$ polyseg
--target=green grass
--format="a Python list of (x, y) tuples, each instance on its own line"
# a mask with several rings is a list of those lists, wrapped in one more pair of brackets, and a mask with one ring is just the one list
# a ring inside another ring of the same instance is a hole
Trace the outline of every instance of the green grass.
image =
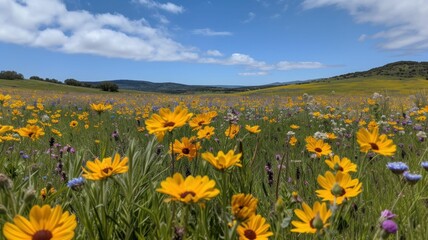
[(298, 95), (305, 93), (316, 95), (330, 95), (333, 91), (337, 94), (346, 95), (351, 94), (366, 95), (375, 92), (387, 92), (391, 94), (413, 94), (419, 91), (428, 89), (428, 81), (422, 78), (402, 79), (383, 77), (369, 77), (367, 78), (356, 78), (315, 82), (300, 84), (294, 84), (286, 86), (281, 86), (257, 90), (240, 93), (243, 95), (279, 95), (283, 94)]
[[(101, 91), (100, 89), (81, 87), (65, 85), (66, 84), (57, 84), (48, 82), (33, 80), (4, 80), (0, 79), (0, 87), (5, 88), (13, 89), (19, 91), (23, 90), (26, 91), (48, 91), (60, 93), (72, 93), (77, 92), (75, 93), (96, 94), (110, 94), (107, 92)], [(131, 93), (137, 91), (125, 90), (118, 90), (121, 92)]]
[[(325, 239), (374, 239), (379, 228), (379, 217), (382, 210), (391, 208), (397, 216), (395, 220), (399, 226), (398, 239), (427, 239), (428, 215), (427, 201), (428, 173), (419, 164), (427, 159), (428, 140), (420, 141), (414, 128), (428, 129), (427, 121), (417, 120), (426, 113), (414, 110), (415, 103), (401, 100), (409, 97), (386, 96), (376, 99), (377, 103), (370, 106), (367, 102), (374, 90), (368, 87), (378, 84), (366, 82), (365, 90), (369, 95), (340, 97), (332, 96), (315, 96), (312, 101), (283, 94), (272, 97), (271, 93), (248, 96), (224, 95), (194, 95), (128, 94), (104, 93), (94, 90), (36, 82), (22, 82), (13, 87), (1, 85), (1, 94), (9, 94), (12, 98), (0, 103), (0, 125), (11, 125), (17, 130), (36, 120), (38, 126), (44, 129), (45, 134), (34, 141), (13, 131), (1, 132), (0, 137), (10, 134), (20, 141), (0, 141), (0, 171), (13, 181), (13, 186), (0, 186), (0, 239), (4, 239), (2, 233), (2, 227), (19, 213), (27, 219), (32, 206), (48, 204), (52, 206), (60, 205), (78, 218), (75, 239), (173, 239), (181, 229), (187, 229), (188, 239), (219, 239), (227, 230), (231, 240), (237, 239), (226, 225), (234, 219), (229, 209), (232, 195), (239, 193), (250, 193), (258, 199), (257, 212), (267, 220), (274, 235), (271, 239), (315, 239), (314, 235), (291, 233), (290, 220), (299, 220), (293, 210), (302, 208), (301, 203), (293, 201), (292, 192), (296, 191), (302, 200), (311, 205), (320, 200), (315, 191), (321, 188), (316, 179), (330, 170), (324, 161), (328, 157), (314, 158), (306, 148), (305, 138), (318, 132), (335, 133), (338, 138), (326, 140), (335, 154), (348, 158), (358, 166), (358, 172), (350, 174), (354, 180), (358, 178), (362, 185), (363, 192), (337, 208)], [(158, 112), (159, 107), (173, 109), (178, 103), (187, 106), (192, 114), (215, 110), (219, 115), (209, 124), (215, 128), (215, 135), (210, 139), (199, 140), (201, 147), (196, 158), (191, 161), (185, 158), (176, 161), (169, 151), (170, 142), (197, 135), (187, 124), (169, 133), (159, 142), (145, 130), (140, 132), (147, 118)], [(176, 173), (206, 176), (215, 181), (220, 194), (202, 205), (163, 201), (169, 196), (156, 191), (167, 177), (172, 176), (172, 164)], [(116, 153), (129, 158), (127, 173), (117, 174), (102, 181), (87, 180), (78, 190), (67, 187), (67, 180), (81, 176), (87, 161), (109, 157)], [(360, 120), (381, 122), (381, 129), (398, 147), (393, 157), (362, 153), (356, 137)], [(220, 151), (227, 152), (232, 149), (243, 154), (241, 167), (234, 167), (225, 172), (219, 171), (201, 157), (201, 153), (211, 152), (215, 155)], [(414, 185), (407, 184), (401, 176), (394, 174), (384, 166), (393, 160), (407, 163), (411, 172), (422, 174), (422, 179)], [(224, 136), (229, 124), (224, 119), (231, 107), (241, 112), (238, 123), (242, 127), (234, 140)], [(99, 114), (90, 110), (89, 103), (109, 101), (113, 104), (113, 110)], [(261, 132), (255, 136), (244, 129), (246, 124), (260, 126)], [(49, 185), (57, 191), (41, 199), (40, 191)], [(290, 130), (294, 132), (298, 142), (294, 147), (287, 145)], [(393, 122), (403, 128), (404, 134), (394, 131)], [(82, 90), (97, 91), (93, 94), (75, 94)], [(70, 121), (78, 121), (77, 127), (70, 127)], [(298, 124), (301, 129), (290, 129), (291, 124)], [(390, 80), (389, 84), (396, 87), (400, 82)], [(62, 136), (54, 135), (53, 129), (60, 131)], [(314, 117), (314, 111), (325, 116)], [(65, 91), (58, 91), (55, 87), (64, 87)], [(354, 82), (354, 89), (362, 85)], [(59, 145), (50, 146), (50, 140)], [(265, 171), (269, 163), (271, 172)], [(285, 93), (280, 87), (278, 93)], [(75, 151), (68, 151), (71, 146)]]

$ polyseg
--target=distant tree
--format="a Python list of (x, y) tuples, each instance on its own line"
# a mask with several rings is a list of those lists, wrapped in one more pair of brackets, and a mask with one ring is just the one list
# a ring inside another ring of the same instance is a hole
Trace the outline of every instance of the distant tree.
[(118, 92), (119, 88), (117, 84), (110, 82), (103, 82), (99, 84), (96, 86), (102, 90), (102, 91), (117, 92)]
[(80, 81), (73, 79), (67, 79), (63, 82), (67, 85), (76, 86), (82, 86), (82, 83)]
[(50, 79), (51, 78), (46, 78), (42, 81), (44, 81), (57, 84), (64, 84), (62, 82), (54, 78)]
[(94, 85), (90, 83), (84, 82), (80, 83), (83, 85), (81, 85), (82, 87), (93, 88), (94, 86)]
[(0, 74), (0, 79), (13, 80), (23, 80), (24, 78), (24, 76), (20, 73), (15, 72), (17, 71), (1, 71)]
[(44, 79), (37, 76), (32, 76), (28, 79), (35, 80), (39, 80), (40, 81)]

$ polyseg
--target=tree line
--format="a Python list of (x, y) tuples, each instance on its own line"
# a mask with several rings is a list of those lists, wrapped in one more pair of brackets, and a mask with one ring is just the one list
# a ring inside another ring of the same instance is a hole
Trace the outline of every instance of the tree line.
[[(83, 87), (94, 88), (98, 88), (102, 90), (103, 91), (116, 92), (120, 91), (118, 85), (112, 82), (105, 81), (96, 84), (87, 82), (82, 82), (75, 79), (70, 78), (65, 80), (62, 82), (56, 79), (52, 78), (42, 78), (38, 76), (31, 76), (29, 79), (33, 80), (42, 81), (58, 84), (63, 84), (73, 86)], [(25, 79), (24, 75), (15, 71), (11, 71), (7, 70), (8, 71), (1, 71), (0, 74), (0, 79), (11, 80), (25, 80)]]

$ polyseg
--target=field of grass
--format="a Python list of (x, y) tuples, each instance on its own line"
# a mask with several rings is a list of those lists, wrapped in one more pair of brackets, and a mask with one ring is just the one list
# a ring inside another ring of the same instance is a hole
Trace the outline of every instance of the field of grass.
[[(298, 239), (395, 239), (428, 239), (428, 217), (427, 134), (428, 96), (420, 93), (410, 97), (403, 92), (386, 95), (359, 92), (357, 81), (348, 95), (319, 94), (329, 90), (326, 83), (317, 83), (319, 88), (312, 97), (309, 84), (293, 86), (308, 94), (287, 94), (292, 85), (251, 95), (169, 95), (132, 92), (106, 93), (97, 90), (80, 88), (92, 92), (80, 93), (67, 86), (55, 85), (48, 88), (65, 87), (60, 91), (46, 91), (46, 85), (27, 85), (31, 90), (3, 85), (5, 81), (0, 80), (0, 206), (0, 239), (49, 239), (49, 234), (57, 238), (62, 231), (66, 239)], [(423, 84), (420, 79), (399, 84)], [(350, 89), (338, 81), (337, 89)], [(366, 81), (367, 86), (376, 86), (374, 81)], [(327, 165), (327, 160), (341, 161)], [(387, 209), (396, 215), (385, 214)]]
[(299, 95), (306, 93), (316, 95), (328, 95), (333, 92), (340, 95), (354, 94), (362, 95), (369, 94), (369, 92), (386, 92), (392, 95), (399, 94), (406, 94), (404, 95), (414, 94), (420, 91), (428, 90), (428, 81), (423, 78), (400, 79), (384, 77), (380, 76), (381, 77), (373, 77), (357, 78), (325, 81), (300, 84), (294, 84), (286, 86), (281, 86), (242, 93), (244, 95), (269, 95), (288, 94)]

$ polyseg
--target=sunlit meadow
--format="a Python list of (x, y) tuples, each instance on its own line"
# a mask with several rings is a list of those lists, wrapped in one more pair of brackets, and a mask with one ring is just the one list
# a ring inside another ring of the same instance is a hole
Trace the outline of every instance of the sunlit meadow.
[(295, 96), (177, 95), (124, 93), (110, 94), (79, 94), (8, 90), (1, 89), (0, 94), (0, 239), (227, 239), (428, 239), (428, 183), (427, 126), (428, 104), (425, 94), (390, 96), (385, 93), (353, 96), (339, 95), (312, 96), (305, 94)]

